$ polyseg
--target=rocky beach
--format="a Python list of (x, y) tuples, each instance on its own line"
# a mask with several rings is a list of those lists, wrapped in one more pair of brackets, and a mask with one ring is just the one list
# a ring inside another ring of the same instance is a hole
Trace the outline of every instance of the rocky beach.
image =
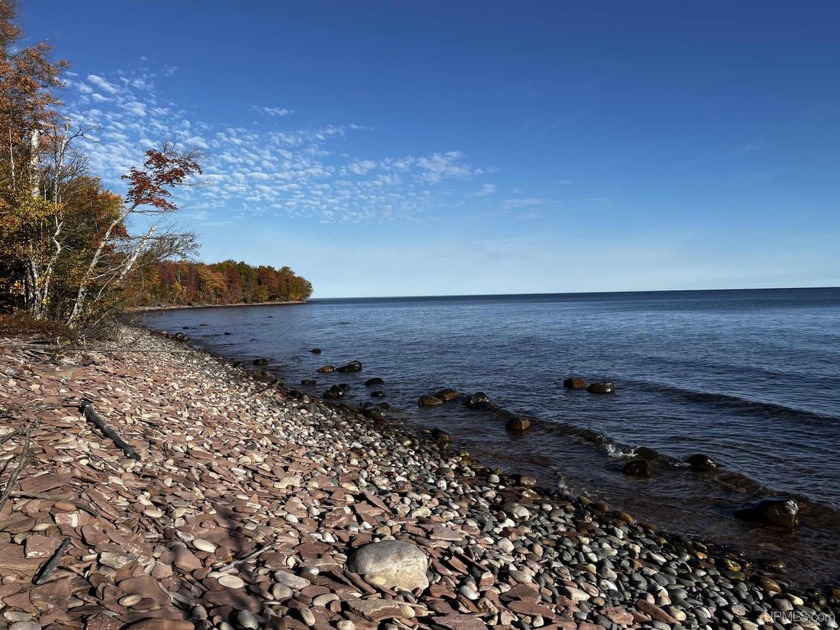
[[(711, 628), (837, 628), (840, 592), (801, 587), (785, 577), (783, 562), (760, 562), (709, 542), (663, 532), (605, 504), (537, 488), (534, 478), (490, 470), (450, 443), (444, 432), (424, 432), (395, 424), (374, 411), (365, 415), (341, 403), (325, 403), (180, 342), (134, 328), (125, 328), (119, 341), (97, 348), (59, 352), (17, 340), (0, 340), (0, 625), (19, 630), (46, 628), (359, 628), (477, 630), (488, 627), (528, 629)], [(109, 438), (91, 419), (113, 432)]]

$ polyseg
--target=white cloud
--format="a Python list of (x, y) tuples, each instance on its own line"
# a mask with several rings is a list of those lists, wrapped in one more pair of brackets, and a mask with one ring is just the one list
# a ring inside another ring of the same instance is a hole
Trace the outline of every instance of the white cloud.
[(90, 74), (87, 78), (88, 82), (100, 90), (112, 95), (119, 93), (119, 88), (98, 75)]
[(477, 197), (483, 197), (491, 195), (496, 192), (496, 187), (494, 184), (484, 183), (479, 191), (478, 191), (473, 194)]
[[(70, 93), (78, 97), (71, 103), (76, 122), (95, 127), (87, 136), (98, 141), (81, 147), (88, 153), (92, 171), (114, 190), (125, 190), (120, 176), (144, 160), (144, 151), (168, 139), (201, 150), (204, 186), (178, 192), (178, 201), (200, 225), (210, 225), (234, 215), (269, 213), (339, 222), (379, 221), (412, 216), (434, 204), (438, 191), (457, 192), (467, 199), (473, 195), (458, 188), (457, 184), (484, 172), (470, 164), (463, 152), (453, 151), (365, 160), (348, 153), (347, 143), (353, 135), (371, 132), (370, 128), (355, 124), (329, 124), (321, 127), (279, 130), (260, 125), (212, 124), (194, 119), (176, 104), (163, 99), (155, 83), (167, 70), (157, 74), (147, 71), (133, 74), (121, 73), (115, 78), (90, 75), (86, 82), (109, 97), (96, 100), (87, 84), (70, 85)], [(261, 108), (268, 116), (284, 116), (292, 110)], [(490, 190), (491, 184), (484, 184), (481, 190)]]

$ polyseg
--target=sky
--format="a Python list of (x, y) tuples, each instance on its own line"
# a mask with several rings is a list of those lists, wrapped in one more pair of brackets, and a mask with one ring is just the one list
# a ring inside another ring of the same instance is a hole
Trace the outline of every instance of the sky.
[(168, 140), (202, 151), (203, 182), (179, 195), (178, 225), (197, 234), (202, 261), (243, 260), (254, 265), (288, 266), (314, 283), (314, 298), (821, 286), (840, 286), (840, 37), (840, 4), (831, 1), (573, 2), (562, 0), (82, 0), (19, 0), (20, 21), (29, 42), (47, 40), (71, 65), (62, 99), (88, 132), (79, 147), (89, 154), (92, 171), (115, 191), (124, 192), (119, 176), (143, 161), (143, 152)]

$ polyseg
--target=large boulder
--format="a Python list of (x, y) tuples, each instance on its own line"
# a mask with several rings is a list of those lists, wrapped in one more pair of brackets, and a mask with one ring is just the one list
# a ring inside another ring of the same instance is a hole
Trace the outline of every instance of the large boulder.
[(352, 372), (358, 372), (362, 370), (362, 366), (361, 362), (357, 360), (354, 360), (343, 366), (336, 368), (336, 371), (343, 373)]
[(796, 499), (792, 497), (774, 497), (761, 500), (754, 504), (735, 511), (734, 516), (738, 518), (767, 525), (792, 529), (799, 525), (799, 515), (800, 507)]
[(358, 548), (348, 558), (347, 569), (362, 576), (369, 583), (388, 588), (412, 591), (416, 589), (425, 590), (429, 585), (426, 574), (429, 564), (428, 557), (415, 545), (404, 541), (389, 540), (367, 544)]
[(587, 389), (589, 387), (589, 383), (585, 380), (581, 378), (577, 377), (571, 377), (563, 380), (563, 385), (565, 388), (577, 390)]

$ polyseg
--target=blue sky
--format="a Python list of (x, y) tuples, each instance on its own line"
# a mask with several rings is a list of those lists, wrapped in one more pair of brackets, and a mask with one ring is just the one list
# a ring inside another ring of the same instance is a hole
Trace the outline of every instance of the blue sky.
[(206, 184), (182, 195), (178, 223), (199, 235), (202, 261), (231, 259), (290, 267), (314, 282), (316, 297), (601, 291), (840, 285), (840, 42), (837, 35), (840, 5), (833, 2), (611, 2), (428, 0), (336, 1), (123, 0), (21, 0), (21, 22), (30, 41), (48, 39), (72, 65), (64, 100), (92, 129), (87, 149), (94, 171), (119, 192), (119, 175), (142, 160), (143, 150), (168, 138), (202, 150)]

